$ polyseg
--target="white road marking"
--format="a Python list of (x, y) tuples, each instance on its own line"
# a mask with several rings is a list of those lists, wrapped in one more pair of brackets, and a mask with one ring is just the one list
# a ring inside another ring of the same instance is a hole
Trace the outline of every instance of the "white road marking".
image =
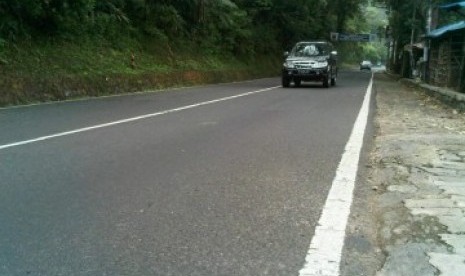
[(363, 103), (355, 123), (350, 137), (347, 143), (330, 190), (323, 210), (310, 245), (305, 261), (304, 267), (299, 272), (299, 276), (336, 276), (340, 275), (340, 264), (342, 251), (344, 243), (346, 226), (350, 212), (359, 160), (361, 150), (368, 117), (370, 100), (372, 91), (373, 75), (372, 76)]
[(276, 86), (263, 89), (240, 94), (236, 95), (203, 102), (159, 112), (147, 114), (129, 118), (102, 124), (87, 127), (54, 134), (46, 136), (39, 137), (32, 139), (17, 142), (1, 145), (0, 146), (0, 150), (13, 147), (24, 145), (55, 138), (74, 134), (107, 127), (116, 125), (135, 121), (158, 116), (190, 109), (197, 107), (211, 104), (229, 100), (250, 95), (272, 90), (277, 88), (281, 86)]
[(96, 97), (90, 97), (92, 96), (77, 98), (73, 98), (59, 101), (41, 102), (20, 105), (0, 107), (0, 110), (7, 110), (25, 108), (41, 105), (53, 105), (65, 103), (94, 100), (100, 100), (109, 98), (113, 98), (129, 96), (142, 95), (146, 95), (152, 93), (167, 91), (173, 91), (186, 89), (191, 88), (209, 87), (218, 86), (224, 84), (247, 83), (255, 80), (245, 80), (243, 81), (236, 81), (221, 83), (191, 86), (169, 87), (168, 88), (153, 90), (144, 90), (140, 91), (109, 95), (104, 95)]

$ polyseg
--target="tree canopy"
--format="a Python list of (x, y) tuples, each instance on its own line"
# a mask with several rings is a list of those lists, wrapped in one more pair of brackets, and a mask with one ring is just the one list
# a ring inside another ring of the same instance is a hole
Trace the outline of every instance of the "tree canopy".
[[(379, 0), (375, 1), (378, 5), (384, 5), (389, 16), (389, 32), (393, 42), (394, 48), (393, 50), (396, 54), (392, 56), (392, 68), (396, 71), (400, 71), (400, 65), (397, 57), (401, 52), (402, 47), (410, 43), (413, 37), (413, 42), (417, 42), (426, 32), (426, 27), (429, 7), (430, 8), (434, 9), (437, 5), (451, 2), (451, 0), (430, 0), (426, 1), (418, 0)], [(447, 24), (459, 20), (457, 14), (440, 11), (434, 15), (433, 21), (439, 26)]]
[(281, 51), (298, 40), (309, 39), (328, 39), (330, 32), (347, 30), (350, 21), (360, 17), (367, 0), (295, 0), (291, 1), (275, 0), (2, 0), (0, 6), (0, 43), (23, 41), (49, 40), (53, 41), (66, 40), (80, 40), (86, 37), (95, 37), (117, 42), (124, 36), (139, 40), (150, 39), (166, 43), (181, 43), (194, 44), (208, 51), (242, 55), (250, 53), (272, 51)]

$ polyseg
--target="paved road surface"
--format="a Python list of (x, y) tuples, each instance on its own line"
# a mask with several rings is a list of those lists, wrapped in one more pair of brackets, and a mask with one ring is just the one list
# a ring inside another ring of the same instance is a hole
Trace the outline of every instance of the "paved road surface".
[[(326, 89), (312, 85), (291, 89), (282, 89), (277, 78), (143, 94), (5, 109), (0, 110), (0, 161), (0, 275), (296, 275), (301, 268), (337, 167), (363, 100), (371, 74), (362, 72), (342, 72), (336, 87)], [(151, 116), (127, 121), (122, 120), (147, 114)], [(189, 108), (166, 113), (165, 111), (185, 106)], [(34, 139), (45, 136), (51, 138), (40, 141)]]

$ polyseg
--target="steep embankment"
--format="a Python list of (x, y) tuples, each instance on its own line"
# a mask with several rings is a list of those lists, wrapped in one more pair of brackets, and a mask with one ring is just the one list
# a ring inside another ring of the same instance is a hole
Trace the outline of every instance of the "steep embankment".
[(21, 104), (125, 93), (140, 91), (161, 89), (167, 87), (197, 85), (202, 84), (234, 81), (260, 77), (275, 76), (279, 74), (279, 55), (257, 56), (246, 58), (238, 58), (230, 55), (222, 56), (217, 53), (206, 54), (194, 49), (173, 48), (168, 45), (151, 45), (124, 47), (89, 41), (81, 44), (71, 43), (26, 45), (6, 47), (0, 54), (0, 106), (16, 105)]

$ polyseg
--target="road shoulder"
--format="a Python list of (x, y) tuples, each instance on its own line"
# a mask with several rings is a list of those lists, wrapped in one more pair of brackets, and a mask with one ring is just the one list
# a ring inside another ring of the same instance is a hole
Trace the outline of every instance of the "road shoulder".
[(465, 260), (464, 247), (458, 240), (464, 240), (465, 223), (464, 219), (465, 205), (465, 186), (463, 180), (465, 176), (465, 119), (463, 114), (429, 96), (423, 91), (403, 85), (394, 79), (384, 74), (378, 74), (375, 82), (377, 109), (376, 124), (378, 128), (371, 157), (373, 166), (371, 175), (372, 187), (377, 193), (374, 198), (376, 202), (375, 218), (378, 225), (378, 241), (386, 257), (385, 263), (376, 275), (436, 275), (440, 273), (447, 275), (456, 275), (465, 269), (463, 262)]
[(465, 257), (465, 218), (465, 127), (465, 118), (463, 114), (417, 88), (411, 87), (385, 74), (376, 74), (374, 85), (376, 104), (374, 127), (375, 133), (371, 148), (366, 149), (368, 155), (361, 166), (367, 169), (359, 175), (347, 233), (341, 275), (368, 275), (387, 276), (410, 275), (414, 276), (437, 275), (461, 275), (465, 269), (464, 263)]

